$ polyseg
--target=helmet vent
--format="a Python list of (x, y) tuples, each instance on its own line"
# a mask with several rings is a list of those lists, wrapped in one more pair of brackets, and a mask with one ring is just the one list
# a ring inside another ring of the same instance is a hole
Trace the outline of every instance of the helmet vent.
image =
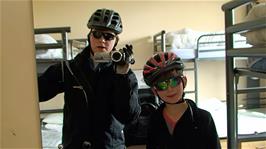
[(108, 17), (106, 15), (104, 18), (104, 22), (108, 22)]
[(118, 23), (115, 21), (111, 21), (111, 24), (116, 25)]
[(118, 20), (119, 19), (118, 16), (113, 16), (112, 19), (114, 20)]
[(159, 55), (157, 55), (153, 58), (158, 62), (161, 62), (161, 59)]
[(95, 14), (95, 16), (99, 16), (100, 18), (101, 14), (100, 11), (97, 11)]
[(152, 67), (156, 67), (154, 64), (149, 61), (148, 60), (147, 65)]
[(110, 15), (110, 11), (108, 10), (107, 9), (105, 13), (107, 14), (105, 15)]
[(167, 61), (169, 57), (167, 52), (166, 54), (165, 52), (164, 57), (165, 61)]

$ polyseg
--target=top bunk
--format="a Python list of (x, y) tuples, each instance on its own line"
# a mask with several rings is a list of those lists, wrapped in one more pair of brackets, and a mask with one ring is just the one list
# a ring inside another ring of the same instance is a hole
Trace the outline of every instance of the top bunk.
[[(52, 60), (61, 59), (67, 59), (68, 45), (68, 33), (70, 33), (70, 27), (55, 27), (53, 28), (38, 28), (34, 29), (35, 37), (36, 56), (37, 60), (40, 60), (45, 61), (45, 59), (54, 59)], [(55, 40), (51, 35), (53, 34), (60, 35), (60, 39), (59, 41)], [(49, 50), (51, 49), (55, 49), (53, 51)]]
[[(239, 1), (232, 1), (227, 3), (222, 6), (222, 8), (225, 13), (225, 22), (226, 44), (226, 55), (229, 60), (229, 58), (248, 57), (250, 62), (247, 68), (235, 68), (234, 72), (239, 76), (253, 76), (266, 79), (266, 10), (266, 2), (260, 2), (249, 0), (243, 0)], [(247, 14), (244, 18), (243, 22), (239, 23), (233, 23), (233, 14), (234, 10), (244, 5), (249, 5), (249, 10)], [(246, 38), (248, 44), (252, 46), (245, 48), (238, 48), (234, 47), (234, 42), (233, 44), (234, 36), (234, 35), (239, 33)]]
[[(197, 31), (187, 28), (185, 28), (180, 30), (171, 32), (166, 32), (165, 30), (161, 31), (153, 36), (154, 47), (154, 51), (155, 53), (161, 51), (169, 51), (169, 50), (173, 51), (183, 59), (185, 60), (198, 59), (224, 59), (225, 57), (225, 34), (223, 31), (217, 32), (207, 32)], [(252, 46), (247, 43), (246, 42), (246, 38), (240, 35), (241, 34), (235, 34), (234, 37), (235, 47), (248, 47)]]
[(34, 29), (34, 31), (36, 54), (37, 69), (38, 75), (42, 74), (49, 66), (53, 64), (62, 62), (65, 60), (73, 59), (81, 50), (87, 46), (87, 39), (79, 38), (81, 39), (70, 39), (69, 40), (68, 35), (71, 31), (71, 27), (52, 27), (48, 28), (38, 28)]

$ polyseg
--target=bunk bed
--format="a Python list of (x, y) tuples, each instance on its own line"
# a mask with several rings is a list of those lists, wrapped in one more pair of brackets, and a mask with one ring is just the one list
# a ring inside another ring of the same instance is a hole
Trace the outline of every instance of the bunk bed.
[[(68, 38), (68, 33), (70, 33), (70, 27), (55, 27), (51, 28), (38, 28), (34, 29), (35, 37), (36, 58), (37, 70), (38, 75), (40, 75), (51, 65), (57, 63), (61, 63), (65, 60), (70, 59), (70, 54), (72, 50), (69, 49), (69, 44), (72, 42)], [(41, 123), (42, 145), (44, 149), (52, 148), (56, 148), (61, 143), (61, 139), (62, 133), (61, 135), (62, 123), (62, 109), (55, 109), (53, 110), (40, 110)], [(60, 38), (59, 40), (54, 39), (54, 36)]]
[[(69, 50), (69, 46), (68, 33), (70, 33), (70, 27), (55, 27), (53, 28), (38, 28), (34, 29), (34, 33), (36, 53), (36, 60), (37, 70), (38, 76), (42, 74), (50, 65), (57, 63), (61, 63), (65, 60), (68, 59)], [(62, 112), (62, 110), (42, 110), (40, 111), (41, 123), (42, 145), (43, 149), (53, 148), (57, 148), (58, 144), (62, 143), (61, 142), (61, 130), (62, 120), (58, 117), (54, 118), (53, 121), (51, 119), (47, 119), (50, 117), (57, 114), (58, 112)], [(60, 38), (60, 40), (55, 40), (52, 36), (52, 35), (61, 37)], [(61, 123), (55, 123), (55, 121), (59, 122)]]
[[(239, 135), (239, 127), (245, 124), (239, 122), (239, 111), (237, 107), (238, 105), (238, 98), (240, 94), (246, 94), (255, 92), (264, 93), (266, 92), (266, 86), (262, 84), (256, 87), (250, 88), (239, 88), (239, 77), (256, 77), (262, 79), (266, 79), (266, 74), (265, 61), (263, 60), (266, 56), (266, 16), (265, 9), (266, 3), (261, 5), (264, 5), (261, 10), (261, 15), (250, 14), (258, 11), (250, 10), (244, 22), (238, 23), (234, 23), (234, 10), (247, 5), (253, 2), (252, 0), (235, 0), (226, 3), (221, 7), (225, 14), (226, 52), (226, 82), (227, 104), (227, 132), (228, 148), (237, 148), (240, 146), (240, 142), (255, 141), (266, 141), (266, 131), (256, 134), (245, 136)], [(235, 63), (235, 59), (239, 57), (253, 57), (259, 59), (261, 65), (255, 64), (255, 69), (251, 67), (239, 68)], [(247, 37), (247, 42), (251, 43), (253, 47), (245, 48), (235, 48), (233, 41), (233, 35), (240, 32)], [(264, 128), (266, 123), (264, 118)], [(257, 122), (251, 122), (253, 124)], [(251, 16), (257, 16), (255, 17), (250, 17)], [(265, 107), (263, 110), (266, 111)]]
[[(82, 38), (72, 39), (68, 39), (68, 33), (70, 33), (70, 27), (55, 27), (51, 28), (38, 28), (34, 30), (35, 34), (36, 59), (37, 67), (37, 72), (39, 76), (51, 65), (57, 63), (62, 63), (66, 60), (72, 59), (88, 45), (87, 39)], [(61, 143), (62, 134), (63, 118), (63, 109), (44, 109), (40, 110), (41, 124), (42, 143), (42, 147), (45, 149), (57, 148)], [(57, 41), (55, 37), (59, 38)]]

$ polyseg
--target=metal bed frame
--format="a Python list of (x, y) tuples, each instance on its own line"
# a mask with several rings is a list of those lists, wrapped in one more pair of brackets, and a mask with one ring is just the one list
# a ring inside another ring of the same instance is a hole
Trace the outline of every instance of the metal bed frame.
[(251, 135), (243, 137), (238, 135), (237, 107), (238, 94), (241, 94), (251, 92), (266, 92), (266, 87), (248, 88), (244, 89), (239, 89), (238, 86), (239, 77), (243, 77), (252, 76), (264, 79), (266, 79), (266, 73), (262, 73), (251, 71), (248, 69), (239, 69), (234, 63), (235, 57), (266, 57), (266, 47), (260, 47), (254, 48), (256, 47), (246, 48), (233, 48), (233, 34), (243, 31), (252, 30), (262, 28), (266, 28), (266, 17), (247, 22), (239, 23), (234, 23), (233, 19), (234, 15), (233, 11), (243, 5), (247, 4), (253, 0), (233, 0), (226, 3), (221, 7), (224, 12), (225, 17), (226, 49), (226, 84), (227, 106), (227, 137), (228, 143), (227, 145), (228, 149), (235, 149), (241, 147), (239, 143), (241, 142), (266, 140), (266, 132), (259, 135)]
[(63, 52), (62, 50), (63, 58), (61, 59), (36, 59), (37, 65), (37, 71), (38, 75), (42, 74), (45, 69), (52, 64), (54, 64), (58, 62), (62, 62), (67, 59), (67, 53), (69, 52), (68, 41), (68, 33), (70, 33), (70, 27), (56, 27), (52, 28), (38, 28), (34, 29), (34, 33), (37, 34), (59, 34), (61, 35), (61, 39), (59, 43), (45, 44), (35, 44), (35, 46), (36, 50), (43, 49), (49, 50), (48, 49), (62, 48)]

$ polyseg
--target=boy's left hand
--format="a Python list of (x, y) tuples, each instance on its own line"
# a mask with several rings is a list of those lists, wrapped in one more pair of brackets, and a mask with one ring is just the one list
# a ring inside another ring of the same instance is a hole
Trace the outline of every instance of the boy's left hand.
[(116, 74), (127, 74), (130, 68), (130, 64), (128, 63), (126, 63), (122, 65), (116, 65), (115, 68)]

